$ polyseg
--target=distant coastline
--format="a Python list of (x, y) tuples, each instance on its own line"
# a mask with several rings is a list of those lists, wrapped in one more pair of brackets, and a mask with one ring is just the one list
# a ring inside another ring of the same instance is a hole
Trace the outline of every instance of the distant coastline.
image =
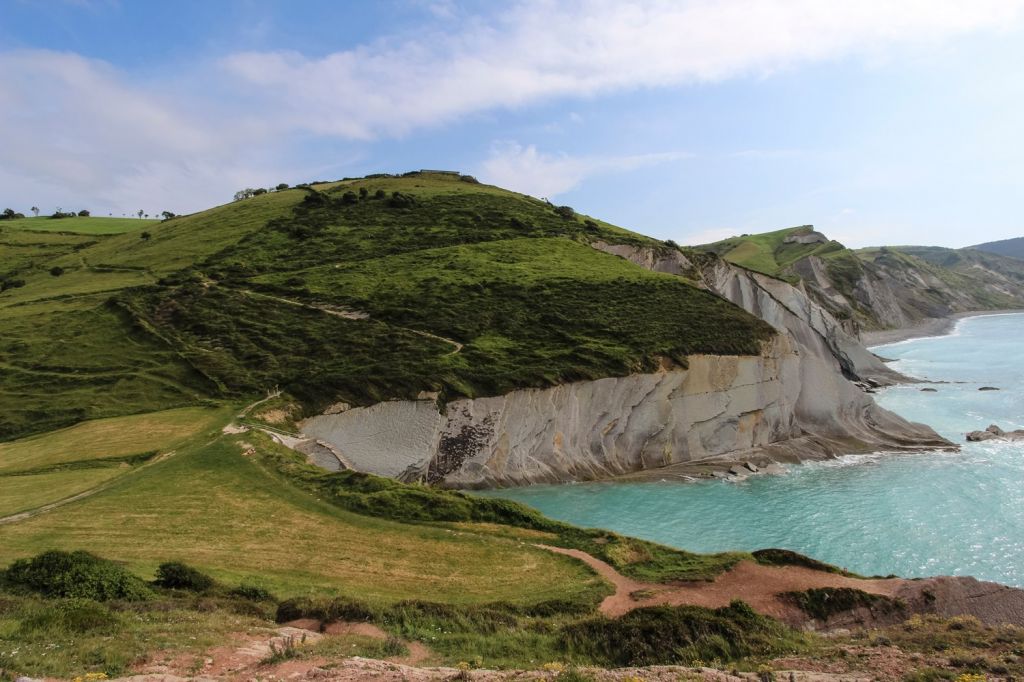
[(1008, 309), (1006, 310), (969, 311), (940, 318), (929, 318), (913, 326), (898, 329), (861, 332), (861, 343), (869, 349), (912, 339), (941, 336), (951, 333), (959, 320), (972, 317), (1024, 313), (1024, 309)]

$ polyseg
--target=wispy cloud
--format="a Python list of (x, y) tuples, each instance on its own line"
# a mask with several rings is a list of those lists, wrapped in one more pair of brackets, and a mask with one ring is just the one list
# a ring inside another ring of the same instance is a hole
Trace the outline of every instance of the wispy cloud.
[[(4, 154), (0, 175), (6, 197), (35, 196), (60, 189), (64, 196), (98, 198), (111, 205), (187, 210), (227, 195), (242, 185), (275, 181), (304, 162), (287, 147), (296, 140), (322, 137), (354, 142), (399, 137), (489, 111), (522, 108), (557, 98), (580, 98), (764, 74), (810, 62), (881, 51), (892, 46), (937, 42), (968, 32), (1003, 29), (1020, 22), (1024, 0), (862, 0), (853, 4), (802, 0), (649, 0), (644, 2), (523, 0), (493, 15), (476, 15), (445, 0), (432, 5), (436, 24), (317, 57), (294, 52), (242, 52), (183, 67), (173, 75), (144, 81), (102, 62), (50, 51), (0, 52), (0, 144)], [(532, 193), (556, 196), (595, 174), (666, 161), (665, 155), (567, 157), (513, 144), (496, 147), (482, 165), (484, 176)]]
[(492, 19), (469, 18), (453, 33), (451, 25), (397, 42), (385, 40), (313, 59), (294, 52), (244, 52), (223, 59), (225, 70), (267, 94), (265, 102), (288, 125), (319, 133), (368, 139), (380, 135), (402, 135), (418, 127), (439, 125), (485, 109), (520, 107), (555, 97), (580, 96), (721, 80), (748, 74), (766, 74), (803, 63), (861, 53), (872, 53), (893, 45), (933, 42), (970, 31), (1004, 28), (1021, 18), (1022, 0), (900, 0), (861, 0), (853, 4), (812, 0), (720, 0), (716, 2), (665, 0), (631, 3), (608, 0), (562, 3), (546, 0), (522, 2)]
[(647, 166), (692, 157), (686, 152), (669, 152), (613, 156), (572, 156), (565, 154), (549, 154), (538, 151), (534, 145), (524, 146), (514, 141), (504, 141), (494, 144), (490, 156), (484, 161), (478, 174), (484, 181), (538, 197), (553, 197), (575, 188), (587, 178), (597, 175), (628, 171)]

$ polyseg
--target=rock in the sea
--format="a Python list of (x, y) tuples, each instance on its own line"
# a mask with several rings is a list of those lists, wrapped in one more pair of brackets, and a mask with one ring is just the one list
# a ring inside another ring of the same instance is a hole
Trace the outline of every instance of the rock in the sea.
[(751, 473), (758, 473), (759, 469), (756, 465), (751, 462), (745, 462), (744, 465)]
[(980, 391), (996, 391), (1001, 390), (1001, 389), (997, 387), (988, 386), (984, 386), (977, 389)]
[(979, 442), (991, 440), (1010, 441), (1024, 441), (1024, 430), (1005, 431), (996, 425), (990, 425), (983, 431), (975, 431), (971, 432), (966, 435), (966, 440), (970, 442)]
[(922, 392), (937, 392), (937, 389), (933, 388), (923, 388), (919, 390)]

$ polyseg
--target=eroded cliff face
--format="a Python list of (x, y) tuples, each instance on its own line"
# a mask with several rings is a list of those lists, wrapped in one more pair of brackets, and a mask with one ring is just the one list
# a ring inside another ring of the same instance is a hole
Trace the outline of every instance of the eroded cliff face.
[(783, 281), (738, 267), (720, 258), (704, 256), (699, 264), (691, 261), (674, 248), (662, 254), (654, 249), (594, 242), (594, 248), (617, 255), (649, 269), (687, 276), (703, 286), (760, 318), (791, 338), (798, 350), (816, 357), (853, 381), (865, 381), (879, 385), (887, 385), (907, 380), (903, 376), (893, 371), (860, 344), (858, 339), (820, 305), (799, 289)]
[(417, 480), (453, 487), (493, 487), (607, 478), (637, 471), (731, 456), (797, 459), (831, 456), (838, 441), (848, 451), (944, 444), (928, 427), (914, 426), (878, 408), (865, 393), (820, 362), (807, 363), (782, 334), (758, 356), (691, 356), (688, 369), (673, 368), (657, 373), (566, 384), (552, 388), (515, 391), (501, 396), (450, 401), (443, 414), (433, 400), (387, 402), (309, 419), (301, 425), (306, 435), (330, 443), (354, 468), (408, 481)]
[(728, 468), (730, 462), (820, 459), (846, 452), (913, 449), (951, 446), (928, 427), (911, 423), (878, 407), (862, 387), (865, 381), (881, 383), (899, 378), (856, 342), (821, 306), (787, 283), (738, 268), (714, 257), (695, 264), (675, 248), (661, 251), (599, 242), (593, 245), (650, 269), (693, 279), (774, 326), (779, 333), (755, 356), (690, 356), (686, 368), (667, 365), (659, 372), (565, 384), (551, 388), (520, 390), (499, 396), (452, 401), (441, 408), (435, 400), (390, 401), (312, 417), (301, 425), (306, 435), (328, 446), (346, 466), (407, 481), (419, 480), (451, 487), (480, 488), (607, 478), (647, 470), (709, 462)]

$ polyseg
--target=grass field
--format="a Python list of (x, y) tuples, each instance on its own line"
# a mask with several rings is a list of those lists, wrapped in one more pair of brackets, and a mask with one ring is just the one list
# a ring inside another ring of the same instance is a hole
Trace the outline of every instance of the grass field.
[(128, 468), (127, 464), (122, 467), (112, 466), (84, 469), (77, 469), (27, 475), (0, 475), (0, 517), (31, 510), (53, 502), (59, 501), (93, 488), (124, 473)]
[(160, 222), (156, 219), (113, 217), (75, 217), (56, 219), (43, 216), (18, 219), (6, 221), (0, 221), (0, 225), (11, 229), (53, 232), (69, 232), (81, 234), (96, 235), (118, 234), (140, 230)]
[(197, 434), (209, 431), (224, 422), (232, 411), (226, 408), (215, 409), (197, 407), (121, 417), (88, 421), (49, 433), (0, 444), (0, 474), (21, 471), (41, 469), (74, 462), (120, 457), (155, 451), (164, 451)]
[(128, 562), (131, 568), (147, 578), (162, 561), (180, 560), (193, 564), (232, 584), (245, 580), (266, 586), (282, 596), (314, 593), (341, 594), (382, 602), (413, 598), (464, 604), (506, 600), (515, 603), (531, 603), (556, 598), (593, 602), (603, 591), (602, 582), (577, 562), (507, 539), (437, 527), (405, 524), (349, 513), (295, 488), (242, 453), (242, 437), (222, 437), (212, 444), (192, 448), (124, 477), (100, 493), (29, 520), (0, 527), (0, 565), (51, 548), (80, 548)]

